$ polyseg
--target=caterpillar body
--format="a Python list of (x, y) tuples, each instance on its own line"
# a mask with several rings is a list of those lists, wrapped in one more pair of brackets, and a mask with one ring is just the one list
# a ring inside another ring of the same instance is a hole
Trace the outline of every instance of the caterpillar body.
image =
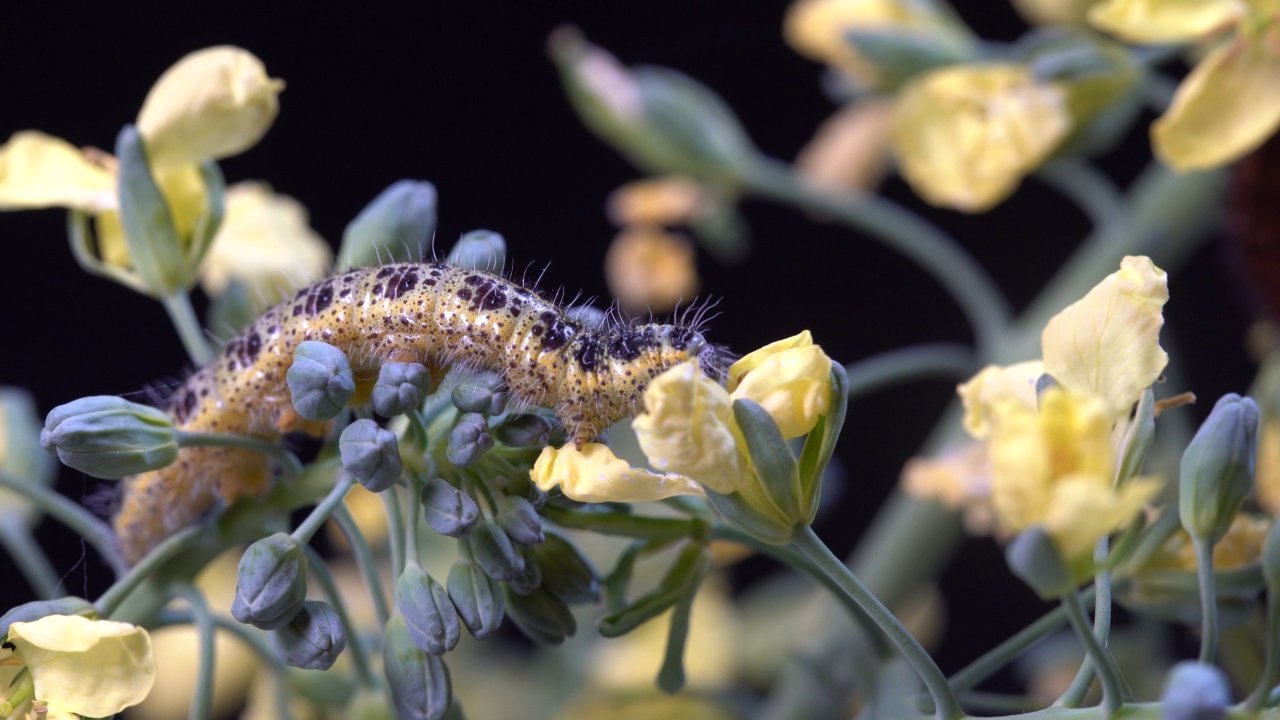
[[(372, 384), (383, 362), (419, 362), (441, 377), (453, 363), (498, 373), (515, 401), (551, 409), (579, 448), (616, 421), (639, 412), (648, 380), (687, 359), (701, 359), (703, 368), (715, 368), (717, 350), (692, 326), (649, 324), (593, 330), (582, 325), (553, 302), (498, 275), (436, 262), (369, 267), (335, 276), (299, 291), (294, 298), (270, 309), (228, 343), (214, 361), (191, 376), (170, 396), (165, 407), (180, 430), (247, 435), (274, 440), (286, 431), (323, 432), (323, 427), (297, 417), (284, 379), (299, 343), (319, 339), (346, 352), (360, 387)], [(126, 560), (132, 565), (160, 541), (212, 508), (219, 499), (229, 504), (242, 497), (259, 497), (269, 485), (270, 463), (260, 453), (228, 447), (186, 447), (172, 466), (128, 478), (114, 525)]]

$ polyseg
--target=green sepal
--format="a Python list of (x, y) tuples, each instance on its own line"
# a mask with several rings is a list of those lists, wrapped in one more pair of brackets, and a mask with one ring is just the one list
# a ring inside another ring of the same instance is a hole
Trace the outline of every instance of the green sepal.
[(1050, 600), (1061, 598), (1073, 592), (1076, 587), (1071, 569), (1054, 543), (1042, 526), (1036, 525), (1018, 534), (1011, 540), (1006, 549), (1006, 560), (1013, 573), (1022, 580), (1043, 599)]
[(855, 51), (874, 65), (879, 75), (881, 84), (887, 88), (897, 87), (914, 77), (931, 70), (970, 59), (973, 54), (971, 49), (960, 43), (952, 44), (946, 42), (937, 34), (928, 34), (887, 27), (873, 29), (849, 30), (844, 33), (844, 40), (854, 47)]
[(688, 592), (697, 587), (710, 568), (711, 562), (709, 547), (702, 542), (687, 542), (658, 586), (626, 607), (602, 618), (597, 626), (602, 637), (616, 637), (629, 633), (637, 627), (673, 606)]
[(792, 541), (796, 524), (782, 517), (765, 515), (749, 503), (741, 491), (724, 495), (703, 486), (708, 504), (726, 521), (762, 541), (773, 545), (785, 545)]
[(546, 531), (544, 541), (534, 547), (532, 551), (542, 571), (544, 587), (571, 605), (596, 602), (600, 595), (600, 580), (596, 569), (582, 551), (568, 539), (554, 532)]
[(119, 218), (124, 232), (131, 263), (138, 276), (151, 294), (158, 297), (166, 296), (189, 286), (194, 274), (189, 271), (171, 211), (151, 172), (144, 140), (135, 126), (127, 124), (118, 135), (115, 148), (118, 167)]
[(733, 415), (743, 434), (750, 458), (764, 492), (783, 515), (798, 522), (802, 516), (800, 507), (802, 493), (797, 459), (771, 415), (761, 405), (747, 398), (741, 398), (733, 401)]
[(82, 269), (89, 273), (112, 281), (144, 295), (150, 295), (151, 291), (143, 282), (136, 273), (104, 263), (95, 252), (92, 244), (89, 227), (89, 216), (84, 212), (72, 209), (68, 214), (68, 237), (73, 256)]
[(199, 175), (206, 194), (206, 210), (197, 220), (193, 236), (187, 248), (186, 262), (189, 275), (194, 277), (222, 225), (225, 215), (225, 201), (226, 185), (224, 176), (216, 162), (210, 160), (202, 163), (199, 167)]
[(384, 673), (400, 720), (441, 720), (450, 706), (452, 694), (450, 677), (445, 663), (438, 657), (424, 652), (414, 644), (403, 616), (396, 612), (384, 627), (383, 659)]
[(1154, 440), (1155, 420), (1154, 411), (1155, 405), (1154, 394), (1149, 387), (1141, 395), (1129, 427), (1127, 429), (1121, 445), (1123, 454), (1116, 479), (1117, 488), (1140, 472), (1147, 453)]
[(804, 497), (802, 501), (803, 524), (811, 524), (817, 512), (821, 497), (821, 487), (826, 468), (833, 454), (840, 436), (846, 416), (848, 404), (848, 377), (845, 369), (841, 364), (833, 362), (831, 372), (831, 392), (828, 414), (819, 417), (818, 422), (807, 436), (799, 457), (799, 478)]

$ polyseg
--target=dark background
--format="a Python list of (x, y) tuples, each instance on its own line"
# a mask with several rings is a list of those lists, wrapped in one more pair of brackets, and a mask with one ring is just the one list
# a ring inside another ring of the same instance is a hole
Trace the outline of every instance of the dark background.
[[(571, 22), (624, 61), (672, 66), (700, 79), (727, 99), (761, 150), (791, 159), (834, 108), (819, 88), (820, 67), (794, 54), (780, 38), (785, 4), (731, 0), (648, 0), (641, 2), (470, 3), (217, 4), (7, 3), (0, 21), (0, 137), (31, 127), (79, 144), (110, 149), (121, 124), (132, 121), (150, 85), (171, 63), (196, 48), (225, 43), (246, 47), (288, 83), (277, 122), (259, 146), (222, 164), (229, 182), (260, 178), (308, 206), (313, 227), (335, 247), (347, 222), (384, 187), (401, 178), (429, 179), (441, 194), (437, 247), (446, 248), (463, 231), (485, 227), (505, 234), (516, 266), (549, 264), (542, 287), (606, 297), (601, 264), (613, 231), (602, 210), (608, 192), (640, 174), (582, 128), (565, 101), (543, 45), (551, 29)], [(733, 268), (700, 256), (704, 292), (723, 299), (708, 335), (741, 353), (807, 327), (834, 358), (845, 363), (922, 341), (969, 342), (970, 334), (958, 310), (926, 276), (900, 257), (847, 230), (816, 222), (790, 209), (748, 200), (742, 207), (755, 239), (754, 254)], [(6, 303), (0, 382), (31, 388), (42, 411), (83, 395), (135, 393), (149, 382), (182, 376), (188, 362), (158, 303), (78, 271), (67, 247), (61, 210), (0, 214), (1, 299)], [(897, 478), (898, 471), (952, 395), (953, 382), (939, 380), (883, 390), (852, 404), (841, 450), (850, 478), (819, 530), (841, 551), (849, 549)], [(993, 213), (972, 217), (925, 207), (896, 179), (885, 192), (951, 230), (997, 277), (1016, 307), (1026, 304), (1089, 228), (1082, 216), (1034, 181)], [(1182, 342), (1172, 352), (1202, 399), (1246, 389), (1251, 371), (1241, 348), (1250, 295), (1230, 274), (1234, 255), (1227, 246), (1213, 243), (1172, 279), (1168, 321)], [(1043, 610), (1036, 600), (1006, 574), (996, 545), (983, 538), (967, 544), (944, 581), (954, 619), (982, 611), (984, 622), (952, 622), (939, 657), (944, 670), (951, 671)], [(958, 6), (967, 21), (984, 37), (1012, 40), (1025, 26), (1003, 3), (973, 0)], [(1144, 128), (1105, 168), (1124, 183), (1148, 157)], [(65, 571), (77, 564), (81, 547), (47, 523), (40, 536)], [(88, 574), (78, 567), (65, 578), (73, 592), (95, 592), (103, 576), (92, 557)], [(66, 470), (58, 488), (72, 497), (92, 495), (99, 482)], [(768, 567), (759, 560), (740, 572), (747, 579)], [(0, 577), (18, 578), (3, 557)]]

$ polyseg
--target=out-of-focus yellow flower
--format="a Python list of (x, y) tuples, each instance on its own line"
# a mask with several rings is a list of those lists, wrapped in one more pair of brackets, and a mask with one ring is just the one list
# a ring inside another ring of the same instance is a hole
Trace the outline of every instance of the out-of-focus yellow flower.
[(201, 284), (206, 293), (215, 297), (223, 293), (233, 280), (243, 283), (253, 295), (272, 303), (323, 276), (332, 262), (332, 248), (309, 226), (306, 208), (291, 197), (274, 193), (268, 184), (260, 182), (243, 182), (229, 187), (226, 196), (225, 219), (200, 269)]
[(1195, 3), (1171, 0), (1110, 0), (1090, 11), (1091, 23), (1126, 40), (1141, 43), (1181, 43), (1209, 41), (1226, 32), (1230, 36), (1206, 55), (1180, 85), (1167, 112), (1153, 123), (1151, 133), (1155, 154), (1168, 165), (1180, 171), (1206, 169), (1229, 163), (1258, 147), (1280, 127), (1280, 7), (1272, 0), (1203, 0)]
[[(145, 629), (126, 623), (90, 619), (80, 616), (50, 615), (31, 622), (15, 622), (10, 626), (8, 641), (14, 649), (0, 651), (0, 666), (14, 667), (14, 659), (28, 670), (34, 702), (46, 703), (51, 710), (91, 717), (108, 717), (139, 703), (150, 692), (156, 676), (150, 638)], [(1, 691), (11, 698), (22, 690), (8, 685)]]
[(966, 531), (972, 535), (987, 535), (997, 530), (991, 496), (991, 476), (987, 444), (982, 442), (967, 442), (950, 448), (931, 458), (912, 458), (905, 465), (901, 474), (900, 482), (905, 492), (915, 497), (935, 499), (953, 510), (964, 512)]
[(634, 313), (649, 311), (657, 313), (667, 312), (683, 300), (691, 299), (697, 291), (698, 283), (694, 249), (687, 239), (655, 226), (628, 227), (616, 237), (607, 252), (605, 262), (606, 278), (611, 294), (618, 299), (624, 309)]
[(606, 213), (611, 221), (617, 226), (640, 225), (683, 225), (697, 219), (708, 211), (714, 203), (706, 188), (693, 180), (680, 176), (666, 176), (634, 181), (619, 188), (609, 195), (606, 206)]
[[(1261, 561), (1264, 542), (1273, 522), (1272, 518), (1240, 512), (1236, 515), (1225, 536), (1213, 548), (1214, 568), (1216, 572), (1235, 570)], [(1194, 545), (1190, 534), (1180, 529), (1148, 562), (1143, 569), (1168, 568), (1195, 571), (1197, 564)]]
[(994, 407), (1001, 402), (1014, 402), (1025, 407), (1034, 408), (1036, 404), (1036, 384), (1045, 371), (1043, 360), (1033, 360), (1007, 366), (989, 365), (968, 381), (957, 388), (965, 409), (964, 427), (974, 438), (985, 439), (991, 434)]
[(994, 62), (986, 65), (957, 65), (936, 70), (912, 82), (900, 94), (893, 113), (891, 140), (903, 176), (927, 202), (969, 212), (983, 212), (1009, 196), (1026, 174), (1034, 170), (1050, 156), (1071, 131), (1072, 122), (1066, 89), (1059, 83), (1036, 82), (1028, 66)]
[(558, 486), (566, 497), (581, 502), (640, 502), (657, 500), (678, 495), (702, 495), (700, 486), (688, 478), (674, 473), (660, 474), (631, 467), (626, 461), (616, 457), (607, 446), (596, 443), (586, 443), (580, 451), (571, 445), (560, 448), (547, 447), (543, 449), (530, 472), (530, 477), (541, 490), (548, 491)]
[(794, 166), (800, 176), (815, 186), (837, 190), (875, 191), (888, 170), (890, 157), (888, 139), (893, 104), (886, 100), (871, 99), (848, 105), (839, 110), (819, 127), (814, 136), (798, 155)]
[(1259, 432), (1255, 470), (1255, 496), (1260, 506), (1272, 515), (1280, 514), (1280, 419), (1272, 417), (1264, 420)]
[(0, 210), (12, 210), (67, 207), (94, 213), (116, 208), (114, 171), (94, 162), (84, 153), (65, 141), (37, 131), (22, 131), (14, 134), (0, 150)]
[(282, 80), (269, 78), (262, 62), (251, 53), (233, 46), (216, 46), (192, 52), (169, 68), (149, 91), (137, 119), (137, 126), (147, 141), (151, 163), (162, 166), (194, 163), (236, 155), (257, 144), (275, 119), (278, 111), (278, 95), (285, 85)]

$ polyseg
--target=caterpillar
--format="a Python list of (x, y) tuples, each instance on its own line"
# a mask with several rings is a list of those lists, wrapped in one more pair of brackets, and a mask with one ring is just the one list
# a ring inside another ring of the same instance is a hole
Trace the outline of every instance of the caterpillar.
[[(648, 380), (687, 359), (698, 359), (709, 372), (718, 366), (717, 348), (707, 343), (696, 327), (658, 324), (622, 325), (596, 330), (584, 326), (551, 300), (498, 275), (437, 262), (399, 264), (359, 269), (318, 282), (264, 313), (225, 345), (215, 360), (189, 377), (163, 404), (179, 430), (246, 435), (273, 440), (292, 430), (322, 435), (324, 426), (300, 419), (292, 406), (285, 376), (300, 342), (319, 339), (347, 353), (359, 388), (370, 388), (384, 362), (419, 362), (441, 378), (454, 363), (499, 374), (514, 401), (551, 409), (579, 449), (616, 421), (639, 412)], [(125, 560), (133, 565), (159, 542), (212, 508), (217, 503), (261, 496), (269, 485), (271, 467), (264, 455), (240, 448), (186, 447), (171, 466), (127, 478), (114, 525)]]

